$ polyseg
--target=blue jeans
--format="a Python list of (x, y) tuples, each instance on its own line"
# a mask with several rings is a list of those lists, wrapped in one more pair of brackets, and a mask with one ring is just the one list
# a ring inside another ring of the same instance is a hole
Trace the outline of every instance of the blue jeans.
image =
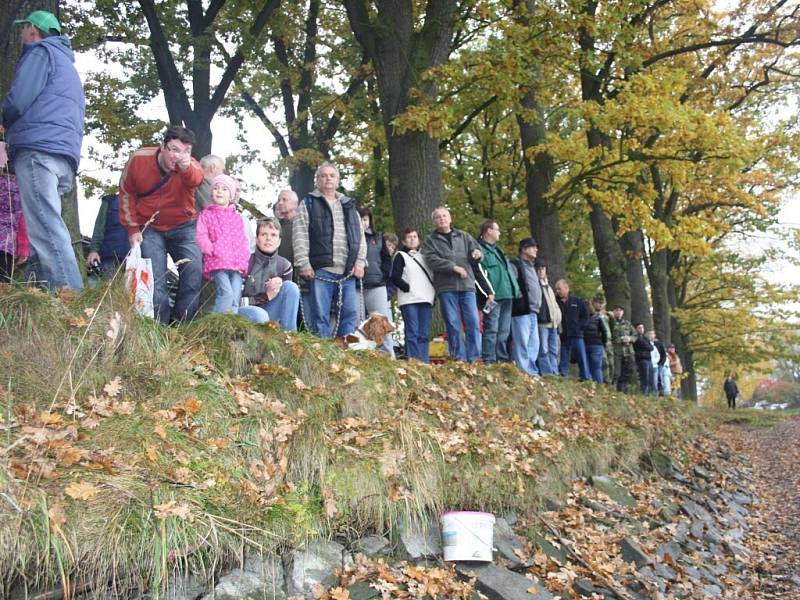
[[(143, 238), (141, 245), (142, 257), (151, 258), (154, 278), (154, 299), (155, 317), (163, 323), (190, 321), (195, 317), (199, 306), (200, 291), (202, 283), (202, 254), (196, 243), (196, 225), (194, 220), (165, 231), (157, 231), (149, 227), (142, 232)], [(167, 285), (167, 257), (168, 253), (178, 265), (179, 282), (175, 305), (170, 309)]]
[(432, 319), (432, 305), (424, 302), (400, 305), (400, 309), (403, 316), (405, 337), (405, 352), (407, 358), (414, 358), (426, 363), (430, 363), (429, 354), (429, 331)]
[(657, 395), (659, 388), (659, 373), (658, 366), (652, 366), (652, 358), (651, 361), (648, 380), (648, 393), (652, 395)]
[(539, 340), (539, 352), (537, 364), (541, 375), (553, 375), (558, 373), (559, 351), (559, 346), (560, 342), (557, 328), (549, 327), (538, 326)]
[(267, 312), (270, 320), (277, 321), (282, 329), (286, 331), (297, 331), (297, 316), (299, 308), (300, 298), (300, 292), (297, 284), (290, 281), (284, 281), (278, 294), (270, 301), (258, 306)]
[(40, 151), (23, 149), (17, 151), (13, 162), (19, 187), (22, 206), (30, 244), (39, 261), (37, 276), (46, 283), (51, 292), (60, 288), (83, 289), (83, 284), (69, 232), (61, 215), (61, 196), (74, 187), (74, 172), (66, 158)]
[(588, 362), (584, 340), (582, 337), (564, 337), (562, 340), (561, 353), (559, 367), (559, 371), (562, 376), (569, 376), (571, 358), (576, 357), (578, 362), (580, 380), (590, 380), (591, 376), (588, 366)]
[(532, 313), (525, 315), (515, 316), (512, 320), (512, 354), (515, 362), (519, 369), (529, 374), (539, 376), (541, 372), (537, 363), (540, 345), (539, 338), (538, 318), (537, 314)]
[[(443, 292), (439, 294), (442, 316), (446, 326), (448, 341), (448, 345), (450, 357), (456, 360), (473, 362), (480, 357), (481, 337), (475, 293), (463, 291), (465, 292)], [(462, 333), (462, 320), (466, 339), (466, 348), (464, 342), (464, 333)]]
[(487, 364), (509, 361), (508, 346), (508, 339), (511, 333), (512, 307), (512, 299), (496, 301), (494, 308), (488, 314), (484, 312), (483, 323), (482, 346), (481, 359)]
[[(323, 270), (317, 270), (314, 278), (311, 283), (311, 297), (315, 322), (315, 331), (321, 338), (331, 338), (334, 334), (338, 337), (353, 333), (357, 327), (358, 303), (355, 278), (340, 274), (336, 274)], [(337, 331), (332, 332), (332, 322), (338, 317)], [(332, 307), (334, 314), (330, 315)]]
[(598, 383), (603, 383), (604, 379), (603, 372), (604, 346), (600, 345), (586, 345), (586, 351), (591, 379)]
[(640, 387), (640, 391), (643, 395), (649, 393), (650, 371), (652, 364), (650, 358), (643, 358), (641, 359), (636, 359), (636, 363), (639, 377)]
[(211, 272), (211, 276), (215, 286), (216, 291), (215, 302), (212, 311), (215, 313), (233, 313), (237, 312), (240, 304), (243, 278), (240, 272), (233, 270), (216, 270)]

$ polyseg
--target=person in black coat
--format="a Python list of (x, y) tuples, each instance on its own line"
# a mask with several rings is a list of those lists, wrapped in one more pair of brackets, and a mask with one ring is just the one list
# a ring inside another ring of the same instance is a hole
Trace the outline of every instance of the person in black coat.
[(738, 387), (731, 374), (729, 374), (726, 378), (724, 382), (723, 387), (727, 400), (727, 404), (729, 409), (736, 409), (736, 398), (739, 393)]
[(652, 355), (653, 345), (651, 341), (645, 333), (645, 327), (643, 323), (637, 323), (635, 326), (637, 336), (633, 344), (634, 353), (640, 382), (640, 389), (642, 394), (648, 394), (650, 391), (650, 371), (652, 364)]
[(569, 285), (566, 280), (561, 279), (555, 283), (554, 289), (562, 315), (561, 349), (559, 367), (559, 371), (562, 376), (568, 376), (570, 363), (573, 356), (577, 359), (579, 368), (580, 380), (591, 380), (584, 338), (584, 330), (589, 318), (589, 311), (585, 300), (570, 293)]

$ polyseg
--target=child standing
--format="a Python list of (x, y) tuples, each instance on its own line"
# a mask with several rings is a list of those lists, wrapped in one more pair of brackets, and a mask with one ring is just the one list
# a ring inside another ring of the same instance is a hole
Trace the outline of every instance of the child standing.
[(211, 194), (212, 202), (203, 209), (197, 221), (197, 242), (204, 256), (203, 267), (203, 277), (213, 281), (216, 289), (216, 295), (213, 312), (237, 312), (241, 297), (243, 276), (247, 274), (248, 262), (250, 255), (246, 224), (233, 202), (237, 189), (236, 182), (228, 175), (222, 174), (215, 176), (211, 183)]
[(15, 177), (0, 167), (0, 281), (10, 282), (15, 264), (21, 264), (26, 261), (29, 253), (28, 239), (26, 234), (24, 217), (22, 211), (18, 185)]

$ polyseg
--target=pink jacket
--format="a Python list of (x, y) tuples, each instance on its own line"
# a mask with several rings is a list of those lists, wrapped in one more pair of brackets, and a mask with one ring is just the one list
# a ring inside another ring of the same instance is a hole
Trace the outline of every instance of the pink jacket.
[(247, 274), (250, 253), (248, 237), (246, 233), (244, 218), (236, 211), (236, 205), (232, 203), (225, 207), (214, 204), (207, 205), (202, 211), (197, 221), (196, 240), (204, 256), (203, 267), (203, 275), (206, 279), (210, 279), (210, 272), (217, 270), (232, 270)]

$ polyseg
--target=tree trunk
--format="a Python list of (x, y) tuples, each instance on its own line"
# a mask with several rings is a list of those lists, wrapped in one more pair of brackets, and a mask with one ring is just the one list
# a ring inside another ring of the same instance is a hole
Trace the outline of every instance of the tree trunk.
[(552, 159), (547, 152), (538, 152), (531, 161), (528, 154), (529, 149), (546, 141), (546, 130), (544, 122), (544, 112), (536, 100), (534, 90), (529, 90), (525, 95), (522, 102), (523, 106), (536, 114), (536, 122), (529, 122), (519, 116), (517, 120), (520, 132), (526, 171), (526, 191), (531, 233), (539, 244), (539, 255), (547, 261), (549, 279), (555, 281), (564, 277), (566, 272), (566, 260), (558, 208), (547, 201), (545, 197), (553, 181), (554, 171)]
[(301, 161), (292, 172), (290, 176), (290, 187), (297, 193), (299, 198), (302, 199), (315, 188), (315, 169), (305, 162)]
[(631, 309), (629, 315), (631, 322), (642, 322), (648, 329), (652, 328), (652, 322), (650, 306), (643, 269), (644, 245), (641, 231), (623, 233), (619, 241), (626, 263), (626, 276), (630, 287)]
[[(438, 206), (443, 204), (443, 189), (439, 145), (438, 140), (423, 133), (416, 132), (400, 135), (394, 135), (388, 138), (389, 166), (389, 189), (396, 228), (402, 230), (409, 226), (418, 229), (422, 235), (431, 229), (431, 212)], [(454, 225), (458, 227), (458, 215), (454, 215)]]
[(213, 115), (207, 117), (197, 111), (191, 113), (191, 118), (185, 123), (178, 122), (172, 124), (184, 125), (193, 131), (196, 139), (195, 143), (192, 147), (192, 154), (197, 160), (211, 153), (213, 137), (211, 130), (211, 121)]
[[(684, 370), (685, 376), (681, 383), (681, 395), (683, 399), (690, 400), (697, 402), (697, 381), (694, 362), (693, 353), (690, 348), (687, 338), (683, 334), (681, 330), (680, 324), (670, 312), (671, 330), (671, 342), (676, 346), (676, 351), (681, 359)], [(679, 307), (679, 299), (674, 280), (668, 273), (667, 282), (667, 294), (671, 307)]]
[[(439, 144), (439, 140), (421, 131), (396, 132), (394, 120), (413, 104), (412, 92), (421, 92), (430, 99), (436, 96), (435, 85), (423, 77), (427, 70), (444, 62), (451, 51), (456, 4), (450, 0), (426, 0), (421, 17), (415, 10), (415, 4), (410, 0), (376, 0), (374, 12), (365, 0), (345, 0), (350, 25), (365, 54), (372, 60), (377, 80), (383, 124), (387, 139), (389, 158), (389, 186), (396, 230), (413, 227), (425, 232), (431, 228), (431, 211), (444, 202)], [(418, 24), (424, 15), (423, 25), (417, 29)]]
[(662, 341), (666, 344), (671, 341), (671, 308), (668, 296), (668, 250), (660, 249), (652, 252), (650, 256), (648, 274), (650, 283), (653, 306), (653, 314), (654, 328)]
[(600, 269), (602, 283), (608, 306), (620, 306), (625, 310), (625, 314), (631, 314), (631, 302), (630, 289), (625, 268), (626, 262), (611, 221), (604, 211), (597, 205), (591, 204), (590, 220), (592, 228), (595, 251)]
[(23, 18), (32, 11), (38, 9), (47, 10), (57, 14), (57, 0), (52, 0), (37, 2), (30, 0), (7, 0), (0, 4), (0, 50), (4, 59), (0, 67), (0, 99), (5, 98), (10, 88), (16, 65), (22, 49), (20, 35), (21, 27), (13, 24), (14, 20)]

